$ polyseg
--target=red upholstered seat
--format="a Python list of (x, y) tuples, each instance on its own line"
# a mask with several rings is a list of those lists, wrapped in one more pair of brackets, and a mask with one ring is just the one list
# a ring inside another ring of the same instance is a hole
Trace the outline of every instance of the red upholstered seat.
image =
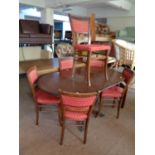
[(38, 104), (50, 105), (57, 104), (61, 101), (60, 100), (58, 97), (52, 96), (52, 95), (45, 92), (39, 89), (37, 89), (36, 92), (35, 97)]
[(121, 97), (123, 92), (123, 88), (122, 88), (118, 86), (114, 86), (112, 87), (107, 89), (103, 91), (102, 92), (102, 97)]
[(78, 121), (82, 121), (86, 120), (87, 116), (87, 114), (81, 113), (76, 112), (66, 111), (64, 114), (65, 119)]
[(96, 44), (77, 44), (74, 46), (76, 50), (81, 51), (89, 51), (87, 52), (100, 51), (109, 50), (112, 48), (108, 45), (104, 45)]

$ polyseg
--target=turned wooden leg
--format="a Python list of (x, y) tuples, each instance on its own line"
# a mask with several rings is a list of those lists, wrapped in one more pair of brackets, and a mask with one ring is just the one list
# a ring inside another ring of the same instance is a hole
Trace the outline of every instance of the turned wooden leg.
[(105, 69), (104, 69), (106, 80), (110, 79), (108, 77), (108, 68), (107, 59), (105, 62)]
[(87, 64), (87, 77), (88, 85), (91, 86), (90, 75), (90, 64), (91, 56), (91, 52), (88, 53)]

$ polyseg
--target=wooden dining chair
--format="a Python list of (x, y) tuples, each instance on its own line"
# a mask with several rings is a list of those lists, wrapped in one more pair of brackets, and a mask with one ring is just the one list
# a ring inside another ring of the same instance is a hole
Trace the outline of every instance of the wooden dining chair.
[[(100, 95), (99, 100), (100, 98), (99, 105), (99, 109), (96, 116), (97, 116), (101, 113), (101, 109), (102, 109), (104, 105), (106, 105), (104, 102), (104, 100), (111, 100), (113, 101), (112, 105), (113, 107), (117, 100), (118, 103), (117, 108), (117, 113), (116, 118), (119, 118), (120, 107), (122, 107), (123, 108), (125, 104), (127, 92), (128, 92), (128, 85), (129, 85), (131, 81), (134, 76), (134, 72), (131, 69), (125, 68), (123, 71), (122, 75), (124, 79), (124, 82), (119, 85), (114, 86), (104, 90), (100, 93)], [(110, 105), (110, 104), (106, 104), (108, 105)]]
[(60, 71), (67, 69), (69, 69), (73, 68), (73, 58), (71, 57), (69, 58), (65, 58), (59, 59), (59, 65)]
[(60, 99), (59, 98), (52, 95), (42, 90), (37, 87), (37, 81), (39, 77), (37, 71), (37, 67), (35, 66), (30, 67), (27, 71), (27, 77), (32, 93), (33, 99), (35, 103), (36, 109), (36, 125), (39, 125), (39, 112), (44, 110), (42, 109), (45, 108), (46, 108), (50, 106), (57, 105), (60, 103)]
[[(75, 65), (75, 61), (83, 61), (83, 57), (82, 52), (84, 51), (88, 53), (85, 55), (86, 59), (87, 75), (87, 77), (88, 85), (91, 86), (90, 75), (90, 66), (91, 56), (93, 52), (103, 51), (104, 55), (105, 53), (105, 58), (101, 60), (104, 61), (106, 65), (104, 65), (104, 73), (107, 80), (108, 80), (107, 66), (108, 56), (111, 48), (110, 45), (98, 44), (91, 44), (92, 39), (91, 41), (92, 27), (92, 17), (81, 17), (69, 14), (69, 17), (71, 26), (73, 42), (73, 46), (75, 51), (74, 61), (73, 70), (73, 74), (74, 76)], [(88, 40), (87, 39), (87, 43), (81, 44), (78, 41), (78, 39), (80, 35), (82, 35), (87, 36)]]
[(92, 107), (94, 104), (96, 100), (97, 93), (78, 93), (68, 92), (61, 90), (59, 90), (59, 91), (61, 95), (61, 101), (59, 107), (59, 118), (61, 129), (60, 145), (64, 144), (63, 143), (65, 127), (65, 123), (67, 120), (79, 122), (85, 122), (81, 124), (77, 124), (80, 126), (84, 126), (84, 138), (83, 143), (85, 144), (87, 139), (88, 125), (90, 119), (90, 115), (92, 111)]

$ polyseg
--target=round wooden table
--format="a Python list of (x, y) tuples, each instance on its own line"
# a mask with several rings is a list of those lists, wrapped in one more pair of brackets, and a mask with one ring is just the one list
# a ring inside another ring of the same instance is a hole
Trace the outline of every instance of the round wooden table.
[(108, 69), (108, 74), (109, 78), (110, 79), (106, 80), (103, 69), (95, 68), (95, 67), (91, 69), (91, 86), (88, 85), (87, 78), (87, 74), (85, 67), (83, 68), (77, 68), (74, 74), (74, 76), (72, 76), (72, 71), (71, 69), (58, 72), (51, 73), (41, 76), (38, 81), (38, 87), (43, 90), (56, 96), (59, 96), (59, 91), (57, 90), (61, 89), (66, 91), (83, 93), (98, 92), (110, 87), (119, 83), (124, 80), (123, 79), (122, 74), (116, 71)]

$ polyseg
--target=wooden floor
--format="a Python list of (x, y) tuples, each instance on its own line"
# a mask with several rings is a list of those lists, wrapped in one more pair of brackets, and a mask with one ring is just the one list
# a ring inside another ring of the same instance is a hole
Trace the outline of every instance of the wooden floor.
[(23, 76), (19, 78), (19, 82), (20, 90), (19, 88), (20, 114), (20, 124), (19, 128), (20, 132), (20, 155), (134, 155), (135, 153), (135, 103), (135, 95), (134, 88), (130, 88), (127, 96), (127, 100), (125, 108), (120, 110), (120, 118), (118, 119), (115, 118), (116, 114), (116, 108), (107, 107), (106, 106), (104, 110), (105, 116), (103, 117), (94, 118), (92, 114), (88, 130), (88, 137), (87, 144), (84, 145), (82, 142), (83, 136), (83, 132), (80, 132), (76, 127), (72, 126), (68, 126), (65, 131), (65, 135), (63, 147), (59, 145), (60, 132), (60, 128), (58, 122), (57, 112), (53, 112), (43, 113), (40, 114), (40, 125), (35, 127), (35, 112), (34, 106), (26, 78)]

